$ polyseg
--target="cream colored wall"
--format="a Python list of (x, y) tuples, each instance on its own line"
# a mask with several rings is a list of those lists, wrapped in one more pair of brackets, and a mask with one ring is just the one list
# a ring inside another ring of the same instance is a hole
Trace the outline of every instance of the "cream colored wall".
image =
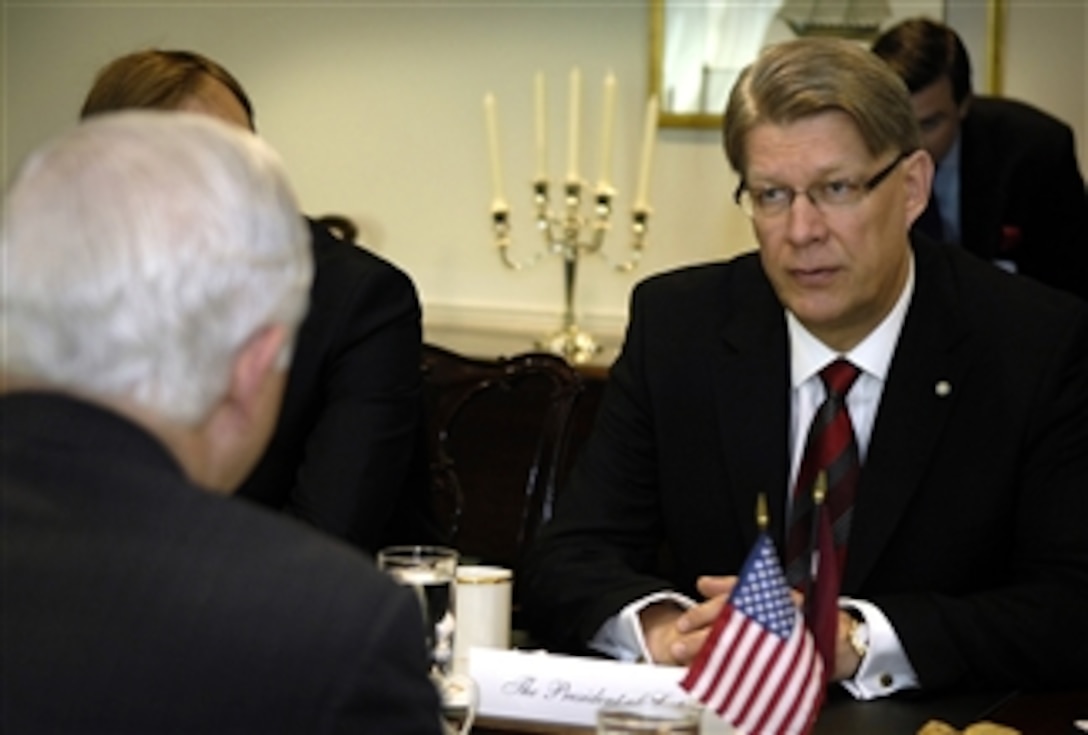
[[(307, 212), (343, 212), (360, 221), (366, 242), (413, 275), (424, 301), (426, 320), (546, 330), (556, 323), (561, 302), (561, 264), (550, 257), (529, 272), (506, 272), (495, 255), (489, 225), (490, 188), (481, 101), (487, 90), (497, 95), (508, 196), (512, 201), (516, 256), (528, 257), (538, 244), (530, 217), (529, 179), (532, 174), (532, 78), (539, 69), (548, 75), (551, 171), (561, 173), (565, 159), (566, 78), (573, 64), (583, 71), (583, 172), (595, 179), (602, 77), (611, 69), (619, 79), (614, 154), (617, 212), (605, 250), (614, 260), (624, 257), (646, 89), (648, 46), (648, 3), (623, 0), (565, 3), (542, 0), (411, 2), (271, 3), (241, 0), (217, 7), (174, 0), (140, 6), (83, 0), (79, 2), (5, 2), (3, 20), (3, 129), (5, 174), (35, 145), (72, 123), (95, 70), (115, 56), (145, 46), (194, 48), (221, 61), (243, 81), (257, 105), (259, 130), (283, 153)], [(651, 190), (650, 242), (639, 269), (629, 275), (614, 274), (601, 258), (583, 261), (577, 299), (586, 325), (612, 334), (622, 329), (630, 287), (639, 277), (678, 265), (731, 255), (754, 246), (747, 222), (728, 199), (736, 181), (724, 162), (716, 131), (662, 130), (658, 134)], [(1077, 127), (1084, 162), (1088, 127), (1084, 85), (1086, 24), (1084, 4), (1015, 1), (1010, 8), (1007, 92), (1054, 110)], [(980, 67), (985, 56), (985, 8), (982, 3), (951, 0), (948, 17), (964, 34)]]
[(1027, 100), (1073, 125), (1077, 132), (1078, 154), (1082, 172), (1088, 172), (1088, 0), (1068, 0), (1064, 2), (1039, 2), (1035, 0), (1005, 0), (1007, 6), (1004, 61), (1004, 95)]

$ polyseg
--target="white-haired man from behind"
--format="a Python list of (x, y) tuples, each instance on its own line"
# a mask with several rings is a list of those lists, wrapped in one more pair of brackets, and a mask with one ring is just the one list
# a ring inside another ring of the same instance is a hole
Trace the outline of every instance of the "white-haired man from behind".
[(109, 115), (84, 123), (36, 151), (21, 167), (5, 196), (0, 246), (5, 278), (0, 296), (0, 456), (4, 544), (1, 724), (14, 732), (238, 732), (439, 733), (438, 699), (429, 679), (418, 603), (359, 554), (290, 520), (226, 496), (252, 468), (271, 435), (282, 397), (293, 338), (305, 312), (313, 266), (298, 206), (277, 156), (259, 139), (201, 115), (142, 111)]

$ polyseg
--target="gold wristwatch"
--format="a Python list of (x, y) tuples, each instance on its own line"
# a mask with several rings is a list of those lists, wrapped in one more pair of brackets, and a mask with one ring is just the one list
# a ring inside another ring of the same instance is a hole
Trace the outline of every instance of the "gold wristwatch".
[(869, 632), (867, 624), (862, 620), (852, 615), (850, 617), (851, 622), (848, 631), (848, 641), (854, 652), (858, 655), (859, 659), (864, 659), (868, 652), (869, 646)]

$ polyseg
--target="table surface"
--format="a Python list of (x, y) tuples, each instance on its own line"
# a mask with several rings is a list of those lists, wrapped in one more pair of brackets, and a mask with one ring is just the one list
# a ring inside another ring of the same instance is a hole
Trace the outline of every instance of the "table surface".
[[(871, 734), (878, 735), (913, 735), (929, 720), (941, 720), (961, 730), (974, 722), (986, 720), (1013, 728), (1026, 735), (1073, 735), (1080, 733), (1073, 724), (1076, 719), (1088, 719), (1088, 690), (1045, 693), (982, 693), (935, 697), (917, 696), (860, 702), (853, 700), (843, 693), (833, 695), (823, 709), (814, 730), (815, 735)], [(593, 729), (522, 722), (502, 722), (481, 718), (471, 732), (479, 735), (589, 735)]]

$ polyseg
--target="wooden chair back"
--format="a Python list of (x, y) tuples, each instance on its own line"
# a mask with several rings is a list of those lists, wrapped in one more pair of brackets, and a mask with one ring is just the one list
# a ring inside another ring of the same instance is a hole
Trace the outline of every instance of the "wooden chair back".
[(433, 511), (450, 544), (459, 549), (465, 561), (517, 568), (538, 526), (552, 515), (561, 474), (566, 469), (572, 411), (583, 389), (583, 379), (562, 357), (541, 353), (526, 353), (495, 360), (473, 359), (431, 344), (423, 345), (423, 376), (428, 415), (428, 435)]

